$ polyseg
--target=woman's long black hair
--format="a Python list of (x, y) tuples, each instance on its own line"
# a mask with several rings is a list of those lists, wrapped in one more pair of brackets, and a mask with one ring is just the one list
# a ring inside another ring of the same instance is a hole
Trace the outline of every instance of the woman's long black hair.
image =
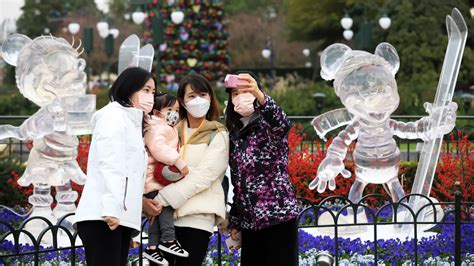
[[(233, 131), (234, 129), (238, 129), (242, 128), (243, 124), (239, 119), (243, 117), (234, 110), (234, 105), (232, 102), (232, 89), (230, 88), (226, 88), (226, 92), (228, 93), (228, 99), (226, 108), (225, 113), (225, 123), (227, 128), (229, 132)], [(263, 92), (263, 90), (259, 82), (259, 80), (257, 76), (252, 72), (248, 71), (239, 71), (235, 73), (235, 75), (242, 74), (248, 74), (254, 78), (257, 83), (258, 88)]]
[(150, 72), (146, 70), (139, 67), (132, 67), (124, 70), (118, 77), (112, 86), (109, 92), (109, 97), (110, 101), (115, 101), (125, 107), (132, 107), (131, 96), (136, 92), (143, 88), (148, 80), (152, 78), (155, 82), (155, 85), (158, 85)]

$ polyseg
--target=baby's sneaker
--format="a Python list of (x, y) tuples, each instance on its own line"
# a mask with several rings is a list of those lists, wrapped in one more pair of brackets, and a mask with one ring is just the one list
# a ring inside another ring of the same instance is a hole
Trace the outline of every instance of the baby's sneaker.
[(168, 261), (164, 258), (160, 250), (158, 249), (152, 249), (146, 248), (145, 250), (144, 248), (143, 256), (150, 261), (160, 265), (169, 265)]
[(183, 257), (188, 257), (189, 255), (189, 253), (181, 247), (180, 243), (176, 240), (172, 240), (174, 241), (166, 242), (160, 242), (159, 247), (159, 249), (165, 252), (172, 254), (176, 256)]

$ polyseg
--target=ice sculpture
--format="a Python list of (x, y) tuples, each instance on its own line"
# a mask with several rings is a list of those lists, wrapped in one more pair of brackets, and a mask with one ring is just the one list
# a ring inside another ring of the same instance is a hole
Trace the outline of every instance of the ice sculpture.
[(344, 44), (333, 44), (326, 48), (321, 55), (321, 76), (327, 80), (334, 80), (335, 92), (341, 100), (346, 109), (332, 111), (314, 119), (313, 124), (320, 137), (328, 131), (343, 125), (347, 124), (346, 128), (337, 135), (328, 149), (326, 157), (321, 163), (317, 172), (317, 176), (309, 185), (310, 189), (316, 189), (320, 193), (326, 190), (327, 185), (331, 191), (336, 188), (335, 177), (340, 174), (347, 178), (351, 176), (350, 172), (344, 168), (344, 162), (347, 152), (347, 147), (352, 141), (357, 140), (353, 156), (356, 178), (350, 190), (348, 198), (354, 203), (359, 202), (362, 197), (364, 189), (369, 183), (376, 184), (385, 184), (390, 192), (393, 201), (397, 201), (405, 195), (398, 178), (400, 152), (393, 136), (410, 139), (419, 138), (425, 141), (441, 137), (452, 130), (455, 124), (457, 103), (447, 103), (443, 105), (433, 105), (425, 102), (425, 109), (430, 115), (415, 122), (406, 123), (390, 119), (390, 115), (397, 109), (400, 100), (395, 79), (395, 75), (399, 67), (399, 57), (394, 47), (387, 43), (382, 43), (377, 46), (374, 55), (364, 51), (353, 50)]
[[(29, 197), (29, 201), (33, 206), (32, 216), (40, 216), (48, 218), (53, 223), (59, 218), (66, 214), (75, 212), (75, 204), (78, 194), (71, 189), (70, 180), (78, 184), (84, 184), (85, 177), (76, 160), (77, 154), (78, 139), (75, 135), (90, 134), (90, 119), (95, 109), (95, 95), (85, 95), (86, 87), (85, 60), (79, 57), (80, 43), (75, 47), (64, 39), (51, 36), (41, 36), (32, 40), (25, 35), (15, 34), (7, 37), (2, 46), (2, 56), (7, 63), (16, 67), (16, 82), (20, 92), (28, 99), (40, 106), (39, 110), (25, 121), (18, 127), (7, 125), (0, 126), (0, 139), (15, 138), (22, 140), (29, 139), (33, 140), (33, 146), (28, 158), (26, 170), (18, 181), (21, 186), (34, 185), (34, 193)], [(53, 212), (51, 206), (53, 199), (50, 194), (52, 185), (56, 187), (56, 197), (57, 204)], [(42, 225), (36, 225), (36, 228), (28, 228), (34, 233), (41, 229)]]

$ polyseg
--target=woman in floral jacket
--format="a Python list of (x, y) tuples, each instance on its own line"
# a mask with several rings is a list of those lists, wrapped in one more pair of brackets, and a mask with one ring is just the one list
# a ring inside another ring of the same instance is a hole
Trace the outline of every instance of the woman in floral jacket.
[(273, 99), (263, 93), (254, 77), (247, 73), (239, 75), (239, 82), (236, 88), (227, 88), (229, 99), (226, 111), (226, 124), (230, 133), (230, 152), (229, 161), (234, 192), (233, 204), (229, 217), (231, 237), (235, 241), (241, 240), (242, 253), (241, 254), (241, 265), (297, 265), (297, 224), (296, 220), (299, 210), (299, 205), (288, 174), (288, 141), (287, 137), (290, 127), (290, 123), (286, 115)]

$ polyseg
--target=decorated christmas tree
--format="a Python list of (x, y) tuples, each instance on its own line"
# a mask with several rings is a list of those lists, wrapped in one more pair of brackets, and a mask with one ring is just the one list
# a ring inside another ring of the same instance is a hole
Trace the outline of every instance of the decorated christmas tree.
[(145, 41), (155, 44), (155, 57), (154, 70), (159, 76), (160, 81), (165, 83), (171, 89), (177, 89), (177, 82), (186, 74), (195, 72), (203, 75), (211, 81), (221, 81), (228, 71), (229, 59), (226, 23), (224, 16), (223, 1), (217, 0), (190, 0), (184, 1), (164, 0), (151, 0), (147, 5), (148, 18), (146, 22)]

